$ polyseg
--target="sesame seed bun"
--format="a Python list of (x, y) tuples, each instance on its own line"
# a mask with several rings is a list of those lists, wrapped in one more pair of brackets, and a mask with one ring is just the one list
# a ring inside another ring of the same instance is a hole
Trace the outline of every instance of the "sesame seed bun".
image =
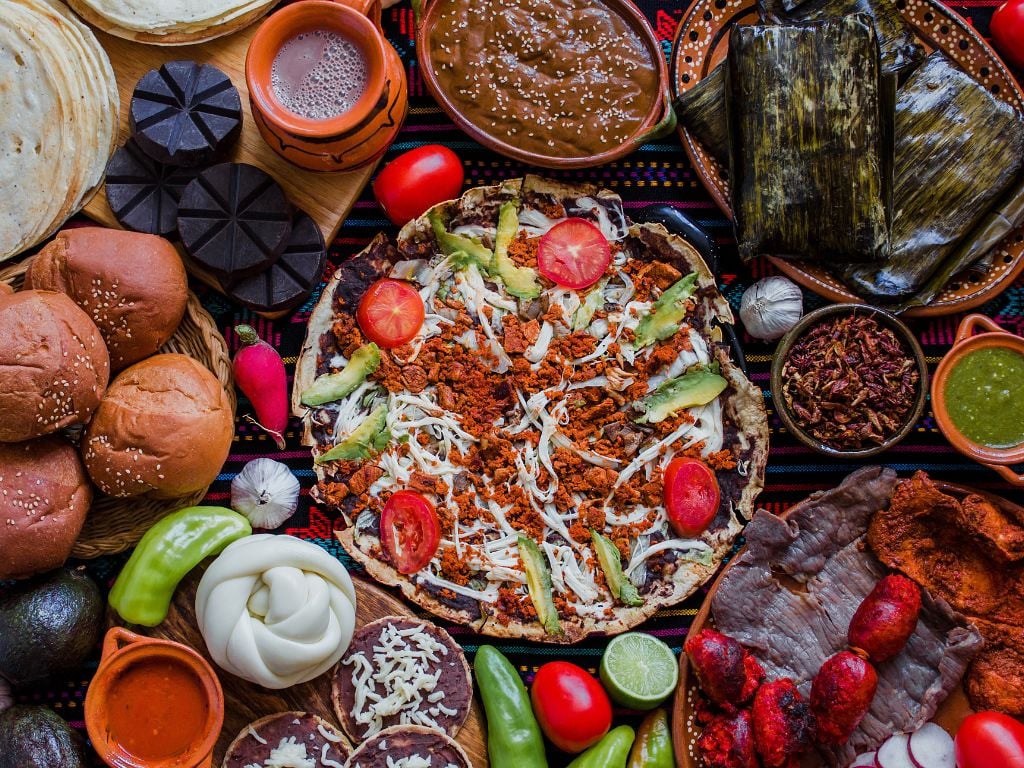
[(0, 445), (0, 579), (21, 578), (59, 567), (65, 562), (81, 529), (92, 499), (92, 490), (76, 449), (60, 436), (49, 436), (22, 443)]
[(114, 379), (85, 433), (82, 448), (86, 468), (94, 483), (107, 495), (122, 497), (147, 494), (157, 498), (177, 498), (206, 488), (216, 477), (225, 462), (234, 434), (233, 413), (225, 391), (213, 374), (197, 361), (182, 354), (159, 354), (129, 367)]
[(109, 357), (100, 333), (90, 318), (63, 293), (28, 290), (12, 294), (0, 294), (0, 442), (19, 442), (52, 433), (65, 427), (86, 422), (98, 406), (109, 379)]
[(80, 227), (62, 231), (33, 258), (26, 274), (26, 286), (65, 293), (90, 316), (100, 330), (108, 349), (112, 370), (120, 370), (153, 354), (173, 336), (184, 315), (187, 299), (187, 276), (179, 254), (168, 240), (155, 235), (94, 227)]

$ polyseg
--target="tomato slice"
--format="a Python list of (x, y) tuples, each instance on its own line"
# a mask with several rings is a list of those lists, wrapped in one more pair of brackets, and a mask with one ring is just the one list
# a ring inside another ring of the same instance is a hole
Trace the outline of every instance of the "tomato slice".
[(612, 261), (609, 243), (599, 228), (590, 222), (580, 218), (569, 218), (553, 227), (541, 238), (538, 248), (538, 268), (541, 274), (556, 284), (578, 290), (584, 289), (598, 282)]
[(364, 334), (379, 346), (388, 349), (400, 346), (414, 339), (423, 324), (425, 313), (424, 304), (418, 292), (407, 282), (386, 278), (377, 281), (369, 287), (361, 300), (357, 310), (357, 321)]
[(704, 532), (717, 514), (720, 500), (720, 491), (715, 475), (704, 462), (694, 458), (682, 457), (672, 459), (663, 474), (664, 502), (670, 524), (681, 537), (693, 538)]
[(437, 550), (440, 539), (440, 525), (434, 508), (430, 501), (416, 491), (402, 490), (392, 494), (385, 505), (380, 518), (380, 538), (386, 554), (399, 572), (405, 574), (415, 573), (428, 565)]

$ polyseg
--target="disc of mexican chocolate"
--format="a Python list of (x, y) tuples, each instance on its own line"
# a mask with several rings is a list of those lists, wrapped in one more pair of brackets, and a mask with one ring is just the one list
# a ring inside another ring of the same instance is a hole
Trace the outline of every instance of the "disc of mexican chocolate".
[(178, 230), (186, 251), (200, 265), (225, 280), (232, 281), (267, 270), (276, 262), (285, 247), (292, 228), (292, 212), (283, 190), (275, 180), (259, 168), (245, 163), (221, 163), (201, 172), (185, 189), (179, 202), (178, 215)]
[(222, 281), (222, 285), (229, 297), (256, 311), (275, 312), (292, 308), (298, 305), (308, 297), (321, 280), (326, 263), (326, 252), (325, 241), (318, 225), (306, 213), (298, 211), (294, 217), (292, 231), (285, 249), (276, 263), (267, 270), (239, 281)]
[(224, 153), (237, 138), (241, 130), (242, 114), (239, 94), (227, 75), (212, 65), (186, 61), (172, 61), (146, 73), (137, 84), (130, 103), (129, 124), (131, 132), (141, 148), (151, 157), (161, 163), (186, 167), (196, 167), (209, 164)]
[(108, 202), (117, 221), (127, 229), (167, 237), (174, 237), (177, 229), (178, 202), (183, 191), (196, 174), (194, 170), (162, 165), (145, 154), (130, 138), (124, 145), (116, 150), (108, 164), (106, 172), (106, 193)]

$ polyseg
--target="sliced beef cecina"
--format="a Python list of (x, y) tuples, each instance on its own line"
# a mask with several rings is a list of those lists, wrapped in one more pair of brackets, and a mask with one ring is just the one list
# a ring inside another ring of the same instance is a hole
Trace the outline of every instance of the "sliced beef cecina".
[[(856, 471), (833, 490), (813, 495), (781, 518), (761, 509), (745, 530), (747, 546), (724, 575), (712, 603), (715, 628), (747, 646), (764, 667), (769, 679), (791, 677), (806, 697), (812, 680), (828, 657), (846, 647), (849, 622), (860, 603), (888, 571), (866, 548), (865, 535), (872, 514), (887, 506), (896, 484), (895, 472), (875, 467)], [(894, 732), (911, 732), (929, 720), (957, 683), (982, 642), (979, 632), (944, 602), (925, 593), (916, 630), (901, 653), (892, 660), (876, 665), (878, 689), (867, 715), (844, 746), (818, 748), (827, 766), (846, 766), (859, 753), (872, 750)]]

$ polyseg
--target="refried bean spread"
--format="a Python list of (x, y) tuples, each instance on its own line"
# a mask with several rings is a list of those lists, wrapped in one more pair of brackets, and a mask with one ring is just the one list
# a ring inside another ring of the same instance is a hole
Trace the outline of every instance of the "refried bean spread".
[(439, 86), (467, 120), (497, 139), (538, 155), (564, 157), (585, 157), (613, 149), (634, 135), (649, 114), (658, 96), (658, 69), (646, 44), (626, 20), (598, 0), (440, 0), (429, 35), (430, 61)]

